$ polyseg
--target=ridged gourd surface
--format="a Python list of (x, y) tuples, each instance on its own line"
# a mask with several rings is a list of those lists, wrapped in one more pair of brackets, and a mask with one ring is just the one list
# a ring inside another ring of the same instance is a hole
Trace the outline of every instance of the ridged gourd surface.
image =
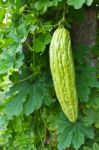
[(67, 117), (71, 122), (75, 122), (77, 120), (78, 112), (78, 104), (77, 93), (75, 83), (75, 74), (73, 61), (71, 47), (71, 41), (70, 36), (68, 30), (63, 27), (61, 28), (57, 28), (54, 33), (51, 41), (50, 48), (50, 53), (49, 51), (50, 59), (50, 66), (53, 80), (56, 93), (57, 97), (59, 101), (63, 111)]

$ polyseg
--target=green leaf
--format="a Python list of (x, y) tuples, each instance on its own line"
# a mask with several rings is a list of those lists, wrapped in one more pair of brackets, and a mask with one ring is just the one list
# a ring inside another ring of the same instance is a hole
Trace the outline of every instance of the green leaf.
[(75, 9), (78, 9), (82, 7), (86, 0), (69, 0), (67, 1), (68, 5), (74, 6)]
[(7, 126), (8, 121), (7, 120), (6, 116), (4, 115), (0, 115), (0, 130), (5, 130)]
[(84, 135), (80, 129), (79, 126), (80, 125), (76, 126), (77, 133), (76, 130), (74, 134), (75, 134), (75, 135), (72, 141), (73, 144), (75, 149), (79, 149), (80, 145), (84, 144)]
[(92, 4), (93, 0), (86, 0), (86, 4), (89, 6)]
[(3, 21), (6, 11), (4, 8), (5, 7), (0, 7), (0, 23)]
[(92, 108), (96, 110), (98, 110), (99, 108), (99, 97), (95, 95), (91, 95), (87, 104), (86, 104), (88, 108)]
[(50, 130), (54, 131), (57, 130), (58, 125), (59, 121), (59, 117), (60, 111), (58, 108), (57, 106), (53, 111), (53, 114), (52, 111), (50, 113), (47, 119), (47, 120)]
[(84, 117), (84, 123), (86, 126), (90, 126), (94, 123), (95, 119), (95, 114), (94, 110), (90, 109), (88, 109), (83, 112), (87, 115)]
[(95, 68), (93, 68), (89, 66), (85, 65), (87, 66), (84, 66), (80, 67), (80, 70), (78, 70), (78, 74), (76, 74), (76, 79), (77, 85), (76, 83), (77, 86), (78, 96), (81, 102), (82, 101), (86, 101), (84, 102), (88, 101), (90, 92), (90, 89), (94, 87), (98, 88), (99, 86), (99, 82), (97, 80), (96, 76), (96, 72)]
[(90, 148), (85, 146), (83, 150), (93, 150)]
[(19, 68), (23, 65), (24, 55), (21, 53), (16, 53), (16, 56), (14, 62), (14, 67), (18, 69)]
[[(21, 80), (16, 81), (18, 82), (12, 85), (14, 86), (10, 87), (9, 92), (8, 90), (5, 94), (7, 99), (9, 98), (9, 99), (14, 95), (17, 93), (17, 94), (20, 93), (18, 94), (22, 93), (24, 97), (24, 93), (27, 94), (28, 90), (28, 89), (31, 85), (31, 84), (30, 80), (23, 80), (27, 78), (28, 77), (24, 75), (21, 79), (21, 76), (20, 79), (18, 75), (18, 77), (16, 77)], [(24, 74), (25, 74), (25, 73), (24, 72)]]
[(93, 146), (93, 150), (99, 150), (99, 145), (96, 143), (94, 143)]
[(52, 2), (48, 0), (42, 0), (44, 1), (40, 0), (36, 2), (34, 6), (36, 9), (42, 13), (46, 12), (48, 7), (52, 6)]
[(94, 132), (92, 128), (84, 126), (84, 124), (82, 122), (80, 125), (80, 129), (83, 133), (85, 137), (92, 139), (94, 138)]
[[(84, 77), (84, 80), (87, 81), (88, 86), (93, 87), (99, 88), (99, 82), (97, 80), (96, 76), (96, 72), (95, 68), (89, 67), (91, 66), (86, 66), (83, 71), (85, 72), (82, 72), (86, 74)], [(84, 75), (85, 74), (83, 74), (83, 75)], [(92, 79), (89, 79), (90, 78)]]
[[(7, 116), (9, 119), (13, 117), (14, 115), (16, 116), (20, 115), (20, 114), (23, 110), (23, 104), (26, 100), (26, 95), (27, 97), (28, 90), (31, 85), (31, 82), (27, 80), (24, 81), (24, 80), (21, 82), (19, 82), (14, 85), (11, 87), (10, 87), (9, 91), (7, 91), (5, 95), (6, 95), (6, 98), (4, 111)], [(26, 76), (24, 71), (24, 73), (25, 78), (24, 76), (25, 79)]]
[(4, 50), (1, 55), (0, 60), (0, 74), (6, 73), (12, 66), (13, 68), (14, 56), (13, 58), (12, 54), (9, 53), (9, 51)]
[(67, 121), (65, 120), (61, 120), (58, 125), (58, 130), (59, 134), (58, 139), (58, 149), (61, 150), (62, 150), (70, 146), (71, 145), (72, 137), (73, 139), (72, 130), (72, 126), (73, 128), (72, 124), (71, 124)]
[(26, 95), (24, 94), (23, 96), (23, 93), (19, 93), (21, 94), (17, 94), (16, 96), (12, 97), (11, 101), (7, 104), (4, 110), (4, 112), (7, 116), (9, 120), (10, 119), (13, 118), (11, 117), (15, 115), (16, 116), (20, 115), (21, 111), (22, 113), (23, 107), (23, 103), (24, 103), (26, 99)]
[[(79, 64), (83, 64), (85, 60), (85, 57), (88, 57), (88, 47), (84, 45), (80, 44), (78, 44), (73, 52), (75, 54), (73, 55), (75, 59)], [(80, 15), (81, 15), (82, 12), (82, 18), (81, 16), (79, 16), (80, 19), (81, 17), (83, 21), (83, 13), (82, 10), (76, 10), (77, 12), (76, 11), (77, 14), (76, 15)], [(78, 20), (78, 16), (76, 16), (77, 17), (77, 21)], [(75, 17), (75, 15), (75, 14), (73, 14), (74, 16)]]
[(20, 38), (20, 37), (17, 33), (16, 29), (12, 30), (9, 34), (9, 36), (13, 41), (14, 42), (19, 43), (21, 39)]
[(36, 10), (40, 11), (41, 14), (45, 13), (49, 7), (54, 6), (58, 6), (58, 2), (61, 2), (63, 0), (52, 0), (54, 1), (46, 0), (42, 0), (44, 1), (40, 0), (36, 2), (34, 6)]
[(41, 107), (42, 103), (42, 95), (43, 97), (42, 92), (41, 85), (36, 83), (34, 83), (29, 89), (28, 94), (27, 101), (24, 106), (24, 112), (26, 115), (30, 115), (33, 111), (34, 112), (35, 109), (39, 109)]
[(15, 3), (16, 8), (19, 9), (20, 9), (20, 7), (24, 5), (25, 1), (24, 0), (20, 1), (21, 0), (16, 0)]
[(85, 115), (84, 120), (83, 120), (85, 125), (88, 126), (92, 126), (93, 123), (97, 129), (98, 127), (99, 129), (99, 119), (98, 114), (99, 116), (99, 110), (93, 110), (92, 108), (88, 109), (88, 108), (84, 111)]
[(51, 39), (51, 37), (49, 33), (50, 32), (45, 32), (47, 33), (43, 33), (37, 36), (38, 37), (34, 40), (33, 49), (34, 51), (39, 52), (43, 52), (45, 50), (47, 43), (48, 45)]
[(83, 5), (85, 3), (89, 6), (92, 4), (93, 0), (69, 0), (67, 1), (68, 5), (74, 6), (75, 9), (80, 9)]
[(42, 102), (49, 106), (50, 106), (50, 105), (52, 102), (52, 93), (51, 91), (53, 88), (52, 84), (48, 78), (45, 73), (42, 73), (41, 77), (36, 80), (29, 88), (28, 93), (27, 100), (24, 106), (24, 111), (26, 115), (30, 115), (35, 110), (40, 108), (42, 104)]
[(53, 84), (51, 78), (50, 79), (47, 75), (46, 77), (46, 74), (41, 78), (43, 82), (42, 88), (43, 86), (43, 101), (45, 105), (50, 106), (53, 102), (53, 95), (54, 89)]
[(58, 125), (58, 149), (61, 150), (66, 149), (64, 148), (70, 147), (70, 146), (72, 143), (75, 149), (79, 149), (82, 144), (84, 144), (85, 138), (85, 137), (92, 138), (94, 137), (94, 134), (92, 129), (90, 128), (85, 127), (83, 123), (81, 122), (72, 123), (68, 122), (65, 118), (65, 115), (63, 118), (63, 115), (60, 119), (60, 121)]
[[(77, 82), (77, 88), (78, 96), (81, 102), (82, 101), (86, 101), (84, 102), (88, 101), (90, 92), (90, 88), (86, 85), (86, 83), (82, 81), (80, 83), (80, 79), (78, 84)], [(84, 88), (84, 92), (83, 90)]]
[(99, 150), (99, 145), (96, 143), (94, 143), (93, 146), (90, 147), (92, 148), (85, 146), (83, 150)]
[(12, 62), (10, 58), (8, 61), (8, 58), (7, 60), (3, 59), (2, 59), (0, 61), (0, 74), (6, 73), (13, 65), (13, 60)]
[(37, 37), (39, 38), (36, 38), (33, 46), (33, 50), (37, 52), (41, 52), (45, 50), (45, 44), (41, 41), (41, 37)]
[(53, 6), (58, 6), (58, 2), (61, 2), (63, 0), (53, 0)]

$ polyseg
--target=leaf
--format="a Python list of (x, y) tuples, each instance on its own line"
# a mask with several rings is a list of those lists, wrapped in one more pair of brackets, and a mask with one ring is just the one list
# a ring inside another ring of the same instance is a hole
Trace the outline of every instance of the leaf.
[(96, 143), (94, 143), (93, 146), (93, 150), (99, 150), (99, 145)]
[[(96, 76), (96, 72), (95, 68), (89, 67), (91, 66), (86, 66), (84, 69), (84, 75), (83, 73), (84, 79), (86, 81), (87, 81), (88, 86), (93, 87), (99, 88), (99, 82), (97, 80)], [(84, 76), (85, 73), (87, 75)], [(89, 79), (90, 78), (92, 79)]]
[(0, 62), (0, 74), (6, 73), (11, 67), (13, 67), (14, 58), (13, 57), (7, 50), (7, 52), (3, 51), (2, 55), (1, 53)]
[(33, 110), (36, 110), (40, 108), (42, 104), (42, 102), (48, 106), (52, 103), (52, 99), (53, 93), (51, 90), (53, 90), (53, 86), (51, 81), (50, 83), (50, 79), (48, 74), (46, 73), (42, 73), (40, 77), (38, 78), (33, 82), (32, 82), (29, 80), (23, 80), (28, 78), (27, 77), (28, 74), (24, 74), (26, 73), (24, 71), (20, 76), (19, 74), (19, 78), (17, 77), (18, 80), (20, 78), (22, 82), (18, 81), (18, 83), (17, 83), (11, 87), (10, 86), (10, 90), (6, 92), (6, 106), (4, 110), (4, 111), (8, 117), (9, 118), (15, 115), (16, 116), (18, 116), (23, 110), (23, 105), (24, 107), (24, 113), (27, 115), (29, 115), (35, 111)]
[(86, 104), (88, 108), (91, 108), (97, 110), (99, 109), (99, 97), (94, 95), (91, 95), (87, 104)]
[(93, 150), (90, 148), (85, 146), (83, 150)]
[(58, 2), (59, 2), (63, 0), (52, 0), (54, 1), (46, 0), (42, 0), (44, 1), (40, 0), (36, 2), (34, 6), (36, 10), (40, 11), (41, 14), (45, 13), (49, 7), (56, 6), (58, 6)]
[(63, 0), (53, 0), (53, 6), (58, 6), (58, 2), (61, 2)]
[(86, 0), (86, 4), (89, 6), (92, 4), (93, 0)]
[(57, 130), (59, 119), (59, 115), (60, 111), (59, 111), (58, 107), (54, 109), (52, 114), (52, 112), (51, 111), (47, 119), (47, 122), (49, 126), (50, 130), (54, 131)]
[[(23, 104), (26, 100), (26, 95), (27, 97), (28, 90), (31, 85), (31, 82), (28, 80), (23, 81), (25, 80), (22, 81), (24, 82), (19, 82), (14, 85), (11, 87), (10, 86), (9, 92), (8, 90), (5, 94), (6, 98), (5, 97), (6, 102), (5, 100), (5, 105), (4, 112), (8, 118), (9, 119), (11, 119), (14, 115), (16, 116), (20, 115), (20, 114), (23, 110)], [(25, 78), (24, 76), (25, 79), (26, 76), (24, 71), (24, 73)]]
[(82, 7), (86, 0), (69, 0), (67, 1), (68, 5), (74, 6), (75, 9), (78, 9)]
[(28, 28), (24, 22), (22, 23), (16, 28), (12, 29), (13, 28), (9, 29), (12, 31), (9, 31), (9, 36), (12, 40), (14, 43), (15, 44), (23, 44), (21, 43), (25, 42), (26, 39), (28, 34)]
[(42, 13), (46, 12), (48, 7), (52, 6), (52, 2), (48, 0), (42, 0), (44, 1), (40, 0), (36, 2), (34, 6), (36, 9)]
[(58, 149), (61, 150), (65, 149), (66, 148), (70, 147), (70, 146), (72, 143), (75, 149), (79, 149), (82, 144), (84, 144), (85, 138), (85, 137), (92, 138), (94, 137), (94, 134), (92, 129), (90, 128), (85, 127), (83, 123), (84, 122), (80, 122), (72, 123), (68, 122), (65, 118), (65, 117), (66, 116), (62, 117), (61, 116), (60, 121), (58, 125)]
[[(27, 77), (28, 76), (24, 76), (21, 78), (17, 77), (19, 81), (22, 81), (23, 80), (23, 82), (18, 82), (17, 80), (17, 83), (10, 87), (9, 92), (8, 90), (5, 94), (7, 100), (9, 97), (9, 99), (14, 95), (15, 96), (16, 92), (18, 94), (22, 93), (20, 94), (23, 94), (23, 97), (25, 93), (26, 95), (28, 91), (28, 89), (31, 85), (31, 84), (30, 80), (25, 80), (25, 81), (22, 79), (26, 79)], [(24, 72), (24, 74), (25, 74), (25, 73)]]
[(84, 126), (83, 122), (81, 125), (80, 123), (80, 129), (83, 133), (85, 137), (92, 139), (94, 138), (94, 132), (92, 128)]
[(45, 73), (44, 76), (41, 78), (43, 82), (42, 88), (43, 86), (43, 98), (42, 96), (43, 100), (43, 101), (45, 105), (50, 106), (53, 102), (53, 95), (54, 89), (52, 81), (51, 77), (50, 79), (48, 75), (47, 77)]
[(79, 68), (81, 69), (77, 71), (79, 72), (76, 74), (76, 83), (77, 81), (76, 85), (77, 85), (78, 96), (81, 102), (82, 101), (86, 101), (84, 102), (88, 101), (90, 92), (90, 89), (94, 87), (98, 88), (99, 86), (99, 82), (97, 80), (96, 76), (96, 72), (95, 68), (92, 68), (92, 67), (85, 65), (87, 66), (83, 66)]
[[(86, 101), (84, 102), (88, 101), (90, 92), (90, 88), (87, 86), (85, 82), (81, 81), (81, 83), (80, 84), (80, 79), (78, 84), (77, 82), (77, 88), (78, 96), (81, 102), (82, 101)], [(84, 92), (83, 90), (84, 88)]]
[(15, 3), (16, 8), (19, 9), (20, 9), (21, 6), (24, 5), (25, 1), (24, 0), (20, 1), (21, 0), (16, 0)]
[(0, 7), (0, 23), (3, 21), (5, 13), (6, 13), (6, 10), (2, 7)]
[(23, 62), (23, 58), (24, 58), (22, 51), (22, 44), (15, 43), (11, 42), (13, 43), (7, 47), (9, 48), (5, 48), (2, 53), (0, 59), (0, 74), (6, 73), (6, 72), (10, 70), (8, 69), (15, 67), (13, 68), (18, 68), (22, 66)]
[(90, 126), (94, 123), (95, 119), (95, 113), (92, 109), (88, 109), (83, 112), (87, 115), (84, 117), (84, 123), (86, 126)]
[(39, 78), (29, 87), (27, 100), (25, 104), (24, 105), (24, 111), (26, 115), (29, 115), (35, 111), (33, 110), (36, 110), (40, 108), (42, 104), (42, 102), (45, 103), (45, 104), (50, 106), (50, 105), (52, 102), (52, 95), (51, 90), (53, 87), (50, 81), (50, 78), (48, 81), (48, 78), (46, 74), (44, 73), (43, 72), (40, 78)]
[(7, 120), (6, 116), (4, 115), (0, 115), (0, 130), (5, 130), (7, 126), (8, 121)]
[(14, 62), (14, 67), (16, 68), (20, 68), (22, 66), (24, 58), (24, 55), (21, 53), (20, 52), (16, 53), (15, 57), (16, 55)]
[(47, 32), (45, 33), (43, 33), (38, 36), (34, 41), (33, 50), (37, 52), (43, 52), (45, 50), (47, 43), (48, 45), (51, 39), (51, 37), (49, 33)]
[[(72, 130), (72, 123), (71, 125), (68, 121), (64, 120), (60, 120), (59, 124), (58, 125), (58, 134), (59, 132), (58, 139), (58, 149), (61, 150), (62, 150), (70, 146), (71, 145), (72, 137), (73, 139)], [(63, 117), (62, 119), (64, 119)]]
[(92, 4), (93, 0), (69, 0), (67, 1), (68, 5), (74, 6), (75, 9), (79, 9), (84, 5), (82, 4), (86, 3), (88, 7), (89, 6)]
[(13, 62), (10, 60), (1, 59), (0, 62), (0, 74), (6, 73), (13, 65)]
[[(76, 46), (75, 51), (73, 52), (75, 54), (73, 55), (75, 59), (79, 64), (83, 64), (85, 62), (85, 57), (88, 57), (88, 47), (84, 45), (81, 44), (79, 44)], [(82, 16), (83, 16), (83, 13), (82, 10), (75, 10), (78, 11), (76, 12), (77, 13), (76, 15), (81, 15), (82, 12)], [(83, 21), (83, 17), (79, 16), (79, 18), (82, 18)], [(77, 19), (78, 20), (78, 18)], [(80, 12), (81, 11), (81, 12)], [(78, 12), (78, 13), (77, 12)], [(74, 14), (73, 14), (74, 15)], [(75, 16), (74, 17), (75, 17)], [(77, 17), (77, 16), (76, 16)]]
[(34, 110), (39, 109), (41, 107), (42, 103), (42, 98), (43, 94), (42, 96), (42, 90), (40, 86), (41, 86), (39, 83), (39, 85), (36, 83), (34, 83), (29, 89), (27, 100), (27, 101), (24, 106), (24, 111), (26, 115), (30, 115), (33, 111), (34, 113)]
[(75, 149), (77, 149), (81, 146), (80, 145), (84, 144), (84, 140), (85, 140), (83, 132), (80, 130), (80, 126), (79, 123), (76, 127), (74, 132), (74, 136), (72, 142), (74, 146)]
[(13, 42), (19, 43), (20, 42), (20, 38), (18, 34), (17, 33), (16, 29), (14, 30), (13, 30), (9, 33), (9, 37), (13, 40)]
[(94, 110), (91, 108), (88, 109), (88, 108), (84, 111), (85, 115), (84, 120), (83, 120), (85, 125), (88, 126), (92, 126), (93, 123), (97, 129), (98, 127), (99, 129), (99, 119), (98, 114), (99, 116), (99, 110)]
[(26, 99), (26, 95), (24, 94), (23, 96), (23, 93), (19, 93), (21, 94), (17, 94), (16, 96), (12, 97), (11, 101), (7, 104), (4, 110), (4, 112), (7, 116), (9, 120), (10, 118), (11, 120), (12, 116), (15, 116), (13, 115), (17, 116), (22, 112), (23, 108), (23, 103), (24, 103)]
[(36, 38), (33, 46), (33, 50), (37, 52), (41, 52), (45, 50), (45, 44), (41, 41), (41, 37), (37, 37), (39, 38)]

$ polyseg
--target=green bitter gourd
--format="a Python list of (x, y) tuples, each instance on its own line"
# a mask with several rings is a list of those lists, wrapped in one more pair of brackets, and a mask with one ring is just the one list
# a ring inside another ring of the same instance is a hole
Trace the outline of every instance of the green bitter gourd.
[(71, 45), (71, 41), (69, 31), (63, 27), (58, 27), (55, 31), (52, 38), (50, 45), (50, 49), (49, 53), (50, 59), (50, 66), (53, 80), (56, 93), (58, 99), (63, 111), (67, 117), (71, 122), (75, 122), (77, 120), (78, 112), (78, 104), (77, 93), (75, 83), (75, 75), (73, 59), (72, 54)]

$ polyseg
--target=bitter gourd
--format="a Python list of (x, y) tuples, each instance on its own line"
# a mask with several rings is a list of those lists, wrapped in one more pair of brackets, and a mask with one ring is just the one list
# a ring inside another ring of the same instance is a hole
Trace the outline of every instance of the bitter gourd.
[(52, 38), (50, 45), (49, 55), (50, 59), (50, 66), (53, 80), (56, 93), (58, 99), (63, 111), (67, 117), (71, 122), (75, 122), (77, 120), (78, 112), (78, 104), (77, 93), (75, 83), (75, 74), (73, 60), (71, 46), (71, 41), (69, 31), (63, 27), (58, 27), (55, 31)]

